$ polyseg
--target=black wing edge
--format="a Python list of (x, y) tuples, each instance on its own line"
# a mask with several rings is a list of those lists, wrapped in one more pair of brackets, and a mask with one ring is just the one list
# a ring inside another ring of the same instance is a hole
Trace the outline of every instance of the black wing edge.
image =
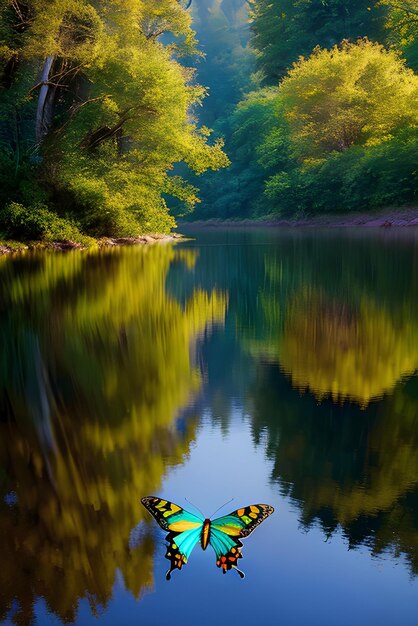
[(262, 523), (265, 519), (274, 513), (274, 508), (267, 504), (256, 504), (245, 507), (245, 514), (248, 515), (251, 511), (251, 506), (255, 506), (261, 510), (261, 514), (257, 516), (247, 528), (243, 528), (239, 536), (242, 538), (249, 536), (258, 525)]
[(178, 533), (171, 532), (166, 535), (166, 540), (168, 544), (165, 556), (170, 562), (170, 567), (166, 573), (166, 579), (168, 582), (171, 578), (171, 572), (177, 569), (181, 570), (182, 566), (187, 563), (187, 559), (185, 555), (179, 549), (175, 542), (175, 538)]
[(162, 528), (165, 530), (168, 530), (168, 524), (166, 518), (164, 518), (162, 514), (159, 510), (155, 508), (158, 503), (163, 499), (155, 496), (146, 496), (141, 498), (141, 502), (144, 506), (154, 518), (160, 526)]

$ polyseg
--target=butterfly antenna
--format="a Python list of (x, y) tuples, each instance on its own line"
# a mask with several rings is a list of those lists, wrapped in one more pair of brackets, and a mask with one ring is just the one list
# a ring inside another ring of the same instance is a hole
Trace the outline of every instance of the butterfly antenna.
[(199, 511), (199, 512), (203, 517), (204, 518), (206, 517), (202, 511), (195, 505), (189, 500), (186, 497), (185, 499), (186, 501), (198, 511)]
[(212, 514), (210, 517), (211, 518), (220, 510), (225, 506), (234, 500), (234, 498), (231, 498), (230, 500), (226, 502), (222, 505), (213, 513)]

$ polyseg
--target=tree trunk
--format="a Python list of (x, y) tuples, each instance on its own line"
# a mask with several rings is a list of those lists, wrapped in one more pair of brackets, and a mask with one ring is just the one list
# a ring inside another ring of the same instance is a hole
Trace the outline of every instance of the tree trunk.
[(48, 56), (45, 60), (41, 77), (41, 86), (39, 94), (36, 118), (35, 133), (36, 131), (36, 144), (41, 144), (44, 137), (48, 131), (50, 123), (50, 120), (45, 118), (51, 115), (46, 115), (48, 111), (46, 106), (46, 102), (50, 88), (48, 82), (49, 76), (54, 60), (54, 56)]

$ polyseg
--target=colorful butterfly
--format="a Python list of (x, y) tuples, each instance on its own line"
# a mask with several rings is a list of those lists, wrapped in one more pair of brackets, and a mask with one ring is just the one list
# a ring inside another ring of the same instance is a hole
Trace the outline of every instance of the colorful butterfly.
[(166, 537), (168, 544), (166, 556), (171, 565), (166, 575), (168, 581), (171, 577), (171, 572), (176, 569), (181, 569), (188, 559), (194, 547), (199, 541), (203, 550), (210, 544), (214, 550), (217, 558), (216, 565), (222, 569), (224, 574), (233, 567), (243, 579), (244, 573), (237, 568), (237, 560), (242, 557), (241, 551), (242, 545), (240, 539), (246, 537), (264, 520), (275, 511), (272, 506), (264, 504), (251, 505), (232, 512), (227, 515), (211, 520), (188, 512), (179, 506), (166, 500), (152, 496), (143, 497), (141, 501), (163, 529), (169, 531)]

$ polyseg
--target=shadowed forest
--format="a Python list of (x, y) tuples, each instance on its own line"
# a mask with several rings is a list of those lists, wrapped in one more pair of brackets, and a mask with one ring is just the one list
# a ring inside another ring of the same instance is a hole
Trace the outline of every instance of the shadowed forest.
[(101, 236), (126, 237), (151, 232), (169, 232), (178, 217), (211, 218), (297, 217), (328, 212), (345, 212), (415, 204), (417, 191), (418, 130), (418, 0), (250, 0), (196, 0), (186, 3), (175, 0), (50, 0), (3, 0), (0, 7), (0, 239), (74, 240), (88, 245)]

